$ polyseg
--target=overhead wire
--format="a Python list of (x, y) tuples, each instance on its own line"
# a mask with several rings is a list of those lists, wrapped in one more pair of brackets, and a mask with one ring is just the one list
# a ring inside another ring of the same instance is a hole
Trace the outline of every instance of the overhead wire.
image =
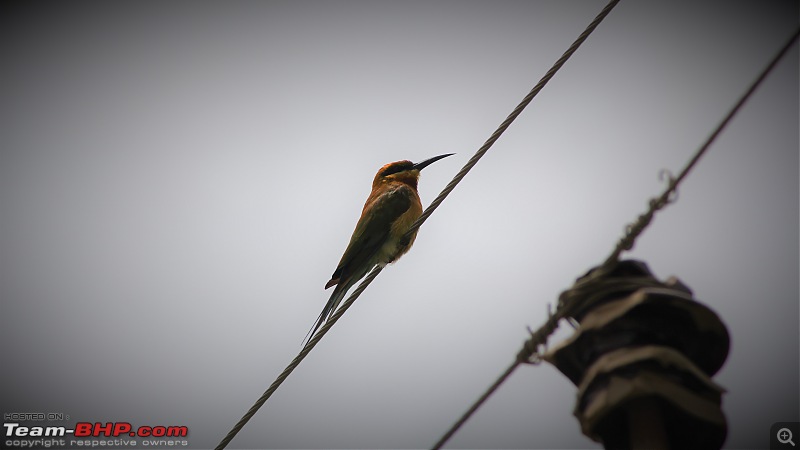
[(220, 450), (225, 448), (238, 433), (256, 413), (307, 355), (317, 344), (333, 325), (337, 321), (381, 271), (382, 267), (376, 266), (363, 280), (344, 303), (305, 345), (298, 354), (253, 405), (234, 426), (220, 442), (215, 448), (215, 450)]
[(508, 378), (522, 363), (538, 363), (541, 359), (541, 349), (558, 326), (559, 321), (570, 316), (578, 305), (575, 300), (581, 296), (575, 293), (590, 286), (597, 280), (610, 272), (617, 263), (622, 252), (632, 249), (636, 240), (651, 222), (655, 213), (674, 201), (678, 186), (692, 170), (700, 159), (744, 104), (800, 37), (799, 27), (744, 93), (676, 177), (668, 176), (667, 187), (659, 197), (650, 200), (648, 210), (637, 218), (635, 222), (627, 226), (624, 234), (603, 264), (586, 276), (575, 283), (571, 289), (562, 293), (555, 312), (548, 315), (548, 319), (525, 341), (514, 361), (433, 446), (434, 450), (442, 448), (447, 442)]
[(433, 212), (485, 154), (535, 97), (553, 77), (616, 5), (620, 0), (611, 0), (570, 46), (523, 99), (480, 148), (475, 153), (422, 214), (409, 228), (406, 234), (406, 238), (422, 225)]
[[(402, 239), (407, 240), (428, 218), (494, 144), (499, 138), (550, 80), (574, 53), (620, 0), (611, 0), (523, 99), (431, 203), (410, 227)], [(249, 421), (329, 330), (355, 301), (381, 271), (382, 267), (376, 266), (310, 340), (306, 344), (299, 353), (254, 404), (232, 428), (214, 449), (223, 450)]]

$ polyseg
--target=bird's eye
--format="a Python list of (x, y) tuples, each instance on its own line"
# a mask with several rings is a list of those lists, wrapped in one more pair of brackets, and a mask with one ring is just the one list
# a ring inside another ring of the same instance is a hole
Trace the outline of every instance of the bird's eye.
[(381, 172), (381, 177), (384, 177), (410, 169), (413, 167), (413, 164), (409, 162), (408, 164), (403, 163), (393, 164), (386, 168)]

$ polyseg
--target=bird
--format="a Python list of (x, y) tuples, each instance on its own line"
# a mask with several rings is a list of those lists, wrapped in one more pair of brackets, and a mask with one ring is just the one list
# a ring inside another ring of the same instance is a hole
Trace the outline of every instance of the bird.
[(307, 336), (310, 341), (321, 325), (330, 318), (350, 288), (362, 278), (376, 265), (383, 266), (394, 262), (409, 250), (413, 244), (417, 233), (416, 229), (406, 241), (402, 239), (410, 227), (422, 214), (422, 205), (417, 189), (421, 170), (436, 161), (454, 154), (450, 153), (432, 157), (416, 164), (406, 160), (396, 161), (385, 165), (380, 168), (373, 179), (371, 192), (365, 203), (360, 217), (346, 249), (330, 279), (325, 285), (325, 289), (335, 287), (328, 301)]

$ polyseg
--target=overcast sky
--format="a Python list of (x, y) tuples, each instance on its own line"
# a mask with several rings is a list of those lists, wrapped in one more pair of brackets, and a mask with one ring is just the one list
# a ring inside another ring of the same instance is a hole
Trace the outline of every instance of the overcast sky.
[[(377, 168), (392, 161), (458, 153), (425, 169), (419, 191), (426, 206), (603, 7), (606, 1), (467, 2), (167, 2), (29, 3), (0, 13), (0, 269), (3, 412), (63, 412), (76, 421), (129, 421), (135, 425), (187, 425), (192, 448), (214, 447), (291, 360), (331, 292), (323, 290), (350, 237)], [(233, 448), (423, 448), (431, 446), (513, 359), (531, 327), (539, 326), (562, 289), (606, 257), (625, 228), (664, 187), (657, 174), (664, 168), (677, 173), (798, 25), (798, 2), (636, 1), (621, 3), (421, 229), (413, 250), (379, 277), (229, 446)], [(725, 131), (682, 186), (678, 202), (658, 214), (629, 256), (646, 261), (659, 279), (675, 274), (724, 320), (732, 336), (731, 354), (715, 380), (728, 390), (722, 405), (730, 427), (726, 448), (764, 448), (772, 422), (799, 420), (798, 273), (798, 49), (796, 45)], [(601, 448), (582, 434), (574, 416), (575, 387), (552, 366), (521, 367), (449, 443), (453, 448)]]

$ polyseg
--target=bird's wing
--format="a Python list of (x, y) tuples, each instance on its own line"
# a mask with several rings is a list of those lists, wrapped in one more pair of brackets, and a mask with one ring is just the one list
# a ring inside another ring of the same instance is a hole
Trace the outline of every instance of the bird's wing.
[(411, 187), (403, 184), (380, 195), (365, 210), (338, 265), (326, 287), (326, 289), (349, 277), (363, 266), (369, 263), (369, 261), (386, 241), (389, 234), (392, 223), (410, 208), (414, 193)]

